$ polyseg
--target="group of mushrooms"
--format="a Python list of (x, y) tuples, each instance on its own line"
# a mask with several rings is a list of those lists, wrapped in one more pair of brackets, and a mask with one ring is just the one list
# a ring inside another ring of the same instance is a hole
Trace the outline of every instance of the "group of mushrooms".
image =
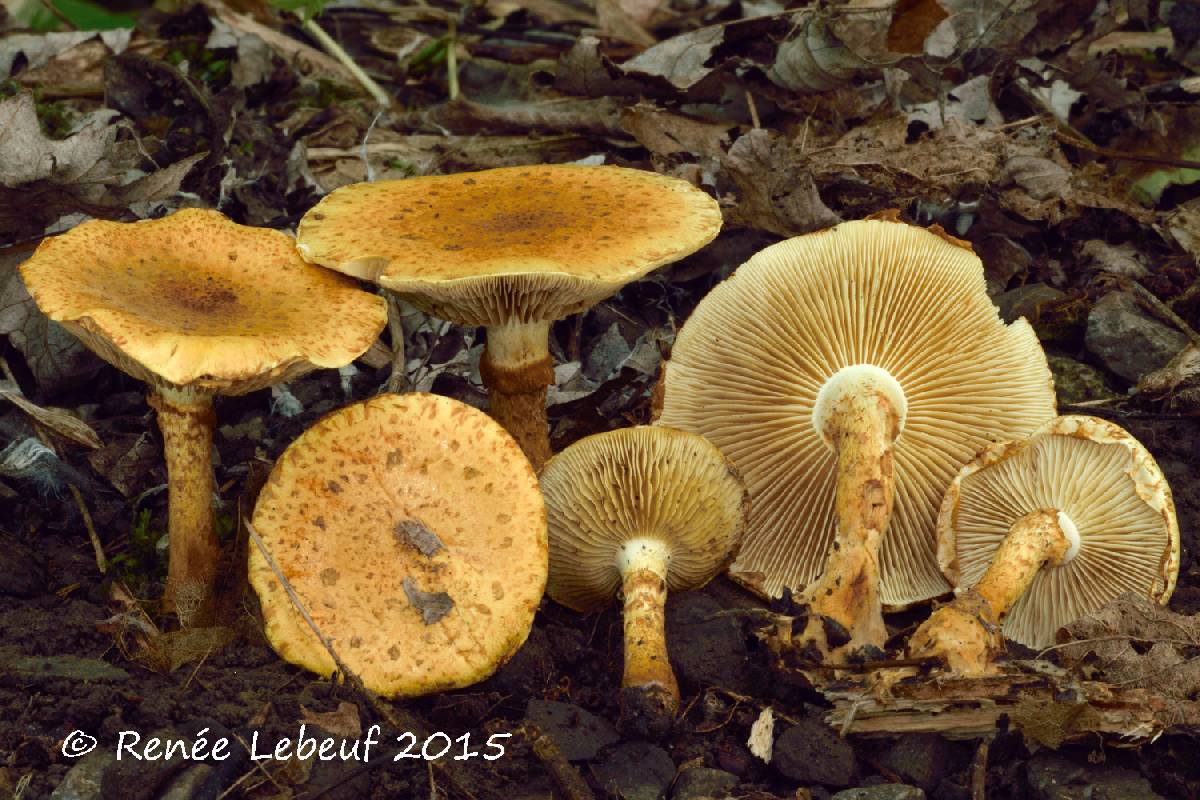
[(680, 697), (664, 644), (665, 593), (698, 587), (722, 571), (766, 598), (801, 589), (808, 609), (794, 629), (794, 648), (826, 666), (880, 659), (888, 642), (882, 613), (958, 591), (909, 638), (909, 656), (936, 659), (959, 675), (989, 674), (1006, 637), (1034, 648), (1051, 644), (1056, 630), (1128, 590), (1167, 602), (1178, 570), (1179, 536), (1169, 488), (1150, 455), (1128, 433), (1099, 418), (1056, 415), (1052, 378), (1039, 342), (1024, 319), (1005, 326), (986, 294), (982, 264), (965, 242), (882, 215), (780, 242), (759, 252), (702, 300), (680, 331), (658, 386), (655, 423), (589, 436), (552, 456), (547, 431), (546, 390), (555, 377), (547, 340), (553, 321), (589, 308), (655, 268), (699, 250), (718, 234), (722, 217), (714, 199), (685, 181), (625, 168), (557, 164), (349, 185), (329, 194), (302, 218), (296, 236), (238, 225), (215, 211), (191, 209), (136, 224), (92, 221), (45, 241), (20, 270), (37, 305), (107, 361), (149, 384), (163, 437), (169, 478), (169, 571), (164, 603), (187, 626), (209, 621), (221, 556), (213, 527), (213, 396), (250, 393), (320, 368), (344, 366), (365, 352), (386, 325), (386, 303), (350, 278), (369, 281), (438, 317), (488, 330), (481, 370), (493, 417), (452, 399), (421, 393), (383, 394), (330, 413), (297, 438), (277, 461), (253, 513), (249, 576), (260, 600), (268, 640), (283, 658), (327, 676), (341, 662), (375, 692), (405, 697), (468, 685), (489, 675), (523, 644), (544, 592), (570, 608), (588, 612), (620, 596), (624, 604), (623, 714), (651, 734), (671, 725)]

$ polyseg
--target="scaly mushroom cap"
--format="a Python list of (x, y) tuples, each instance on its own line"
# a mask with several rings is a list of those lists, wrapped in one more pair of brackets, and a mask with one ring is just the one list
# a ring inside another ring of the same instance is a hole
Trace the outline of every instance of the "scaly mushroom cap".
[(646, 171), (607, 166), (543, 165), (348, 185), (331, 192), (304, 216), (298, 228), (299, 249), (310, 261), (375, 282), (444, 319), (467, 325), (495, 325), (556, 320), (590, 307), (659, 266), (686, 256), (710, 242), (720, 230), (721, 216), (716, 201), (687, 182)]
[(278, 231), (239, 225), (215, 210), (185, 209), (160, 219), (127, 223), (93, 220), (44, 241), (20, 269), (29, 292), (41, 310), (80, 338), (89, 348), (121, 370), (149, 384), (224, 394), (239, 394), (254, 391), (320, 367), (343, 367), (368, 349), (386, 323), (386, 304), (380, 297), (358, 289), (350, 279), (304, 262), (290, 237)]
[[(412, 392), (404, 395), (381, 395), (331, 413), (299, 437), (280, 457), (258, 501), (252, 521), (274, 560), (338, 655), (373, 690), (386, 696), (411, 696), (466, 686), (486, 678), (524, 643), (543, 592), (547, 573), (546, 517), (537, 479), (526, 458), (506, 431), (483, 413), (453, 399)], [(282, 658), (325, 676), (333, 672), (334, 662), (296, 609), (259, 550), (250, 548), (249, 579), (260, 600), (269, 641)]]
[(730, 573), (754, 590), (776, 597), (786, 586), (798, 591), (819, 576), (835, 534), (835, 453), (813, 426), (813, 414), (820, 388), (842, 368), (866, 364), (885, 369), (902, 390), (901, 432), (894, 445), (895, 507), (881, 549), (881, 598), (889, 606), (907, 605), (944, 593), (949, 588), (937, 567), (935, 523), (940, 500), (958, 468), (986, 444), (1027, 435), (1055, 414), (1055, 396), (1046, 359), (1031, 327), (1022, 319), (1007, 327), (986, 295), (982, 264), (966, 245), (943, 235), (890, 220), (853, 221), (773, 245), (757, 254), (702, 300), (681, 330), (666, 368), (661, 423), (704, 434), (740, 467), (754, 499), (746, 540)]
[(616, 563), (624, 543), (637, 539), (657, 539), (668, 547), (667, 591), (683, 591), (705, 584), (728, 564), (741, 540), (749, 499), (738, 471), (711, 442), (697, 435), (664, 427), (642, 426), (588, 436), (564, 450), (546, 463), (541, 475), (550, 533), (550, 574), (547, 593), (557, 602), (583, 612), (613, 601), (622, 580)]
[(1066, 514), (1078, 534), (1079, 546), (1061, 567), (1043, 566), (1002, 624), (1004, 636), (1033, 648), (1053, 645), (1058, 628), (1085, 617), (1125, 591), (1134, 591), (1165, 605), (1174, 589), (1179, 565), (1179, 531), (1171, 492), (1153, 457), (1127, 431), (1104, 419), (1082, 416), (1065, 416), (1050, 421), (1027, 439), (994, 445), (964, 467), (949, 487), (938, 520), (938, 559), (949, 581), (961, 588), (973, 586), (983, 575), (1015, 520), (1038, 509), (1054, 509)]

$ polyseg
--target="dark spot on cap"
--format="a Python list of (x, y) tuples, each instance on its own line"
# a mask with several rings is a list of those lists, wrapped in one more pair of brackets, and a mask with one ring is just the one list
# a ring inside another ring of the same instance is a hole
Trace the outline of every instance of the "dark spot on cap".
[(443, 549), (443, 545), (438, 536), (422, 522), (416, 519), (406, 519), (397, 523), (395, 527), (395, 535), (402, 544), (416, 549), (423, 556), (430, 557), (436, 554), (439, 550)]

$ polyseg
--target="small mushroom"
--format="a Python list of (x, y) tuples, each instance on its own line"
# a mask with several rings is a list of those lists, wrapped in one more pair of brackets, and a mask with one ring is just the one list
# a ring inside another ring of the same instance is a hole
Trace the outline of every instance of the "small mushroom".
[(698, 250), (715, 237), (722, 221), (714, 199), (685, 181), (645, 171), (606, 166), (544, 165), (349, 185), (331, 192), (303, 217), (298, 228), (298, 246), (308, 260), (376, 283), (434, 315), (459, 324), (487, 327), (487, 349), (479, 368), (489, 393), (493, 416), (513, 433), (537, 469), (550, 456), (544, 395), (554, 376), (548, 343), (551, 322), (589, 308), (654, 269)]
[(621, 714), (627, 725), (642, 734), (661, 735), (672, 723), (679, 704), (679, 689), (667, 656), (664, 611), (667, 593), (698, 588), (724, 569), (732, 557), (743, 530), (749, 499), (738, 472), (716, 447), (701, 436), (669, 428), (656, 426), (623, 429), (586, 437), (549, 460), (540, 476), (546, 501), (550, 538), (549, 596), (564, 605), (584, 613), (605, 605), (619, 592), (624, 602), (624, 668)]
[(665, 369), (661, 423), (704, 434), (740, 466), (755, 500), (745, 542), (730, 572), (735, 578), (769, 597), (804, 588), (810, 608), (809, 625), (797, 638), (798, 646), (817, 645), (819, 658), (837, 661), (862, 648), (885, 645), (882, 605), (904, 606), (948, 591), (935, 559), (935, 523), (938, 505), (957, 468), (985, 445), (1030, 433), (1055, 414), (1055, 398), (1046, 359), (1032, 329), (1023, 319), (1006, 327), (986, 293), (982, 264), (967, 245), (936, 229), (924, 230), (888, 218), (852, 222), (775, 244), (758, 253), (703, 299), (682, 328)]
[(1054, 643), (1056, 630), (1094, 611), (1124, 592), (1134, 591), (1164, 605), (1174, 590), (1179, 564), (1179, 531), (1169, 486), (1151, 455), (1127, 432), (1107, 420), (1083, 416), (1063, 416), (1048, 423), (1027, 439), (992, 446), (963, 468), (951, 485), (939, 512), (938, 559), (948, 579), (959, 588), (956, 600), (938, 609), (910, 638), (909, 653), (915, 657), (938, 657), (955, 673), (968, 676), (992, 673), (1005, 636), (1029, 647), (1044, 648)]
[[(255, 507), (252, 521), (267, 551), (341, 661), (373, 691), (385, 696), (413, 696), (467, 686), (486, 678), (515, 653), (527, 637), (545, 587), (547, 571), (546, 513), (535, 473), (512, 437), (485, 414), (453, 399), (422, 393), (380, 395), (330, 413), (297, 438), (277, 461)], [(336, 664), (291, 599), (264, 554), (252, 546), (249, 556), (249, 579), (260, 600), (268, 640), (281, 658), (322, 675), (331, 675)]]
[(108, 362), (151, 387), (150, 401), (162, 431), (169, 478), (169, 571), (164, 603), (186, 625), (206, 623), (212, 612), (219, 553), (212, 505), (214, 486), (212, 457), (213, 397), (253, 392), (322, 367), (340, 367), (368, 349), (386, 323), (386, 306), (380, 298), (361, 290), (343, 276), (308, 264), (299, 256), (291, 238), (281, 232), (238, 225), (214, 210), (186, 209), (157, 220), (126, 223), (93, 220), (43, 242), (19, 270), (38, 307)]

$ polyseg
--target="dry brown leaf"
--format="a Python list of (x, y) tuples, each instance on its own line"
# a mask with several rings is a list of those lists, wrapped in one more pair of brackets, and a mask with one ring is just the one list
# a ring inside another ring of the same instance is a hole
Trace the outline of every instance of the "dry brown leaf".
[(617, 0), (596, 0), (597, 14), (601, 31), (609, 38), (630, 43), (643, 47), (649, 47), (657, 41), (643, 26), (629, 14)]
[(1143, 376), (1139, 381), (1136, 388), (1137, 393), (1165, 401), (1168, 408), (1181, 411), (1193, 411), (1200, 408), (1200, 347), (1194, 344), (1190, 344), (1177, 353), (1166, 365)]
[(43, 133), (38, 120), (33, 93), (23, 92), (0, 102), (0, 186), (12, 188), (43, 180), (57, 184), (73, 184), (90, 175), (99, 167), (114, 142), (117, 128), (109, 123), (117, 112), (106, 109), (89, 115), (76, 133), (62, 140), (52, 140)]
[(648, 103), (640, 103), (622, 111), (620, 117), (621, 126), (649, 151), (658, 155), (682, 153), (710, 157), (719, 157), (728, 145), (731, 125), (707, 122), (668, 112)]
[(38, 424), (69, 440), (86, 447), (97, 448), (101, 447), (102, 443), (95, 431), (83, 421), (69, 411), (59, 408), (38, 406), (25, 398), (16, 385), (8, 381), (0, 380), (0, 397), (8, 400), (17, 406)]
[(206, 659), (231, 643), (237, 636), (232, 629), (224, 627), (205, 627), (166, 632), (156, 636), (147, 636), (142, 643), (142, 648), (133, 655), (133, 659), (143, 664), (149, 669), (163, 673), (172, 672), (186, 664)]
[(1175, 713), (1187, 717), (1171, 720), (1177, 724), (1200, 724), (1200, 714), (1194, 701), (1200, 696), (1200, 617), (1177, 614), (1136, 593), (1125, 593), (1083, 619), (1069, 625), (1060, 634), (1061, 644), (1056, 648), (1063, 663), (1077, 670), (1087, 670), (1108, 683), (1120, 686), (1145, 688), (1174, 703), (1171, 707)]
[(886, 45), (889, 51), (896, 53), (913, 54), (923, 53), (925, 40), (943, 20), (949, 15), (936, 0), (898, 0), (886, 37)]
[(729, 223), (771, 232), (781, 236), (793, 236), (837, 224), (841, 220), (821, 199), (806, 160), (793, 143), (765, 129), (755, 129), (740, 137), (721, 160), (739, 190), (738, 204), (729, 212)]
[(303, 705), (300, 706), (302, 713), (299, 723), (316, 726), (336, 737), (347, 739), (358, 739), (361, 735), (361, 723), (358, 706), (353, 703), (341, 701), (336, 710), (329, 712), (315, 712)]

